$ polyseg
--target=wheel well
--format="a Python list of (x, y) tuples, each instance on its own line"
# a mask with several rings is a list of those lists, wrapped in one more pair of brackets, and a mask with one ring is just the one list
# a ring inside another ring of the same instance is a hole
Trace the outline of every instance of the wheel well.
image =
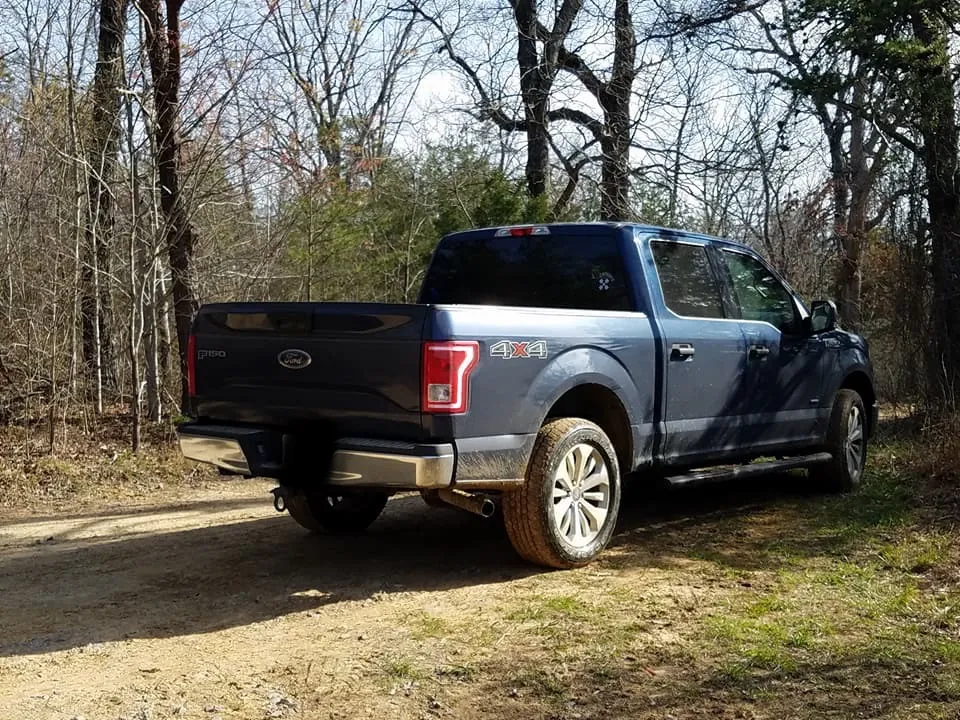
[(629, 417), (622, 403), (616, 394), (604, 386), (593, 384), (585, 384), (572, 389), (559, 398), (547, 414), (546, 420), (564, 417), (578, 417), (593, 422), (601, 428), (609, 438), (617, 454), (618, 463), (623, 474), (631, 472), (633, 464), (633, 438)]
[(857, 371), (848, 376), (841, 385), (841, 389), (849, 389), (858, 393), (863, 401), (864, 405), (867, 410), (866, 417), (866, 421), (868, 425), (868, 432), (872, 435), (875, 429), (870, 424), (872, 421), (872, 416), (870, 410), (876, 401), (876, 395), (869, 377), (863, 372)]

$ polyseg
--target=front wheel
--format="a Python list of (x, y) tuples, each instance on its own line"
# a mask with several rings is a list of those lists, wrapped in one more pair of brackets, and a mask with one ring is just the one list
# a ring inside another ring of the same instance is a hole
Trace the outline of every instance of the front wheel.
[(578, 418), (565, 418), (548, 422), (539, 432), (522, 488), (504, 494), (502, 504), (507, 533), (516, 551), (529, 562), (548, 567), (563, 569), (585, 566), (597, 557), (609, 543), (616, 525), (620, 502), (620, 476), (615, 450), (605, 433), (594, 423)]
[(826, 440), (826, 450), (831, 453), (832, 459), (830, 463), (812, 469), (811, 474), (822, 483), (827, 490), (835, 492), (849, 492), (854, 490), (860, 485), (866, 464), (868, 431), (863, 401), (859, 394), (852, 390), (845, 389), (838, 391), (835, 398)]
[(359, 493), (357, 494), (296, 494), (287, 498), (287, 508), (291, 517), (304, 528), (313, 532), (326, 532), (334, 534), (346, 534), (364, 531), (380, 516), (390, 496), (384, 493)]

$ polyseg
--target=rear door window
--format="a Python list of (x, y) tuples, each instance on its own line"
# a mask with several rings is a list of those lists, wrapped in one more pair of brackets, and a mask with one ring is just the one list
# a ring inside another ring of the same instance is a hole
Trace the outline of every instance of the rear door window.
[(699, 245), (666, 241), (652, 241), (651, 246), (666, 306), (675, 314), (682, 317), (717, 319), (725, 317), (720, 284), (711, 266), (706, 247)]
[(628, 280), (621, 258), (617, 235), (605, 236), (545, 236), (445, 238), (438, 247), (422, 287), (420, 302), (434, 304), (463, 304), (621, 311), (633, 310)]

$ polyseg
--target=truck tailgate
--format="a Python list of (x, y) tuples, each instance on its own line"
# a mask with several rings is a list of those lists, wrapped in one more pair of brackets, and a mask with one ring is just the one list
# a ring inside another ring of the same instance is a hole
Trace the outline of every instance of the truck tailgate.
[(397, 439), (417, 439), (421, 434), (420, 401), (421, 338), (428, 307), (420, 305), (357, 303), (234, 303), (202, 307), (194, 326), (195, 379), (194, 414), (216, 421), (259, 423), (281, 427), (323, 425), (341, 438), (358, 431), (367, 437), (381, 435)]

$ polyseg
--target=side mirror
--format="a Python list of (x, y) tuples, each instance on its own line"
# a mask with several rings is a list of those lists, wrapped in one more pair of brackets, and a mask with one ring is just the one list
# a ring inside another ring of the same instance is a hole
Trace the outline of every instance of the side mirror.
[(838, 311), (834, 301), (819, 300), (812, 302), (810, 322), (811, 331), (815, 334), (832, 331), (838, 327)]

